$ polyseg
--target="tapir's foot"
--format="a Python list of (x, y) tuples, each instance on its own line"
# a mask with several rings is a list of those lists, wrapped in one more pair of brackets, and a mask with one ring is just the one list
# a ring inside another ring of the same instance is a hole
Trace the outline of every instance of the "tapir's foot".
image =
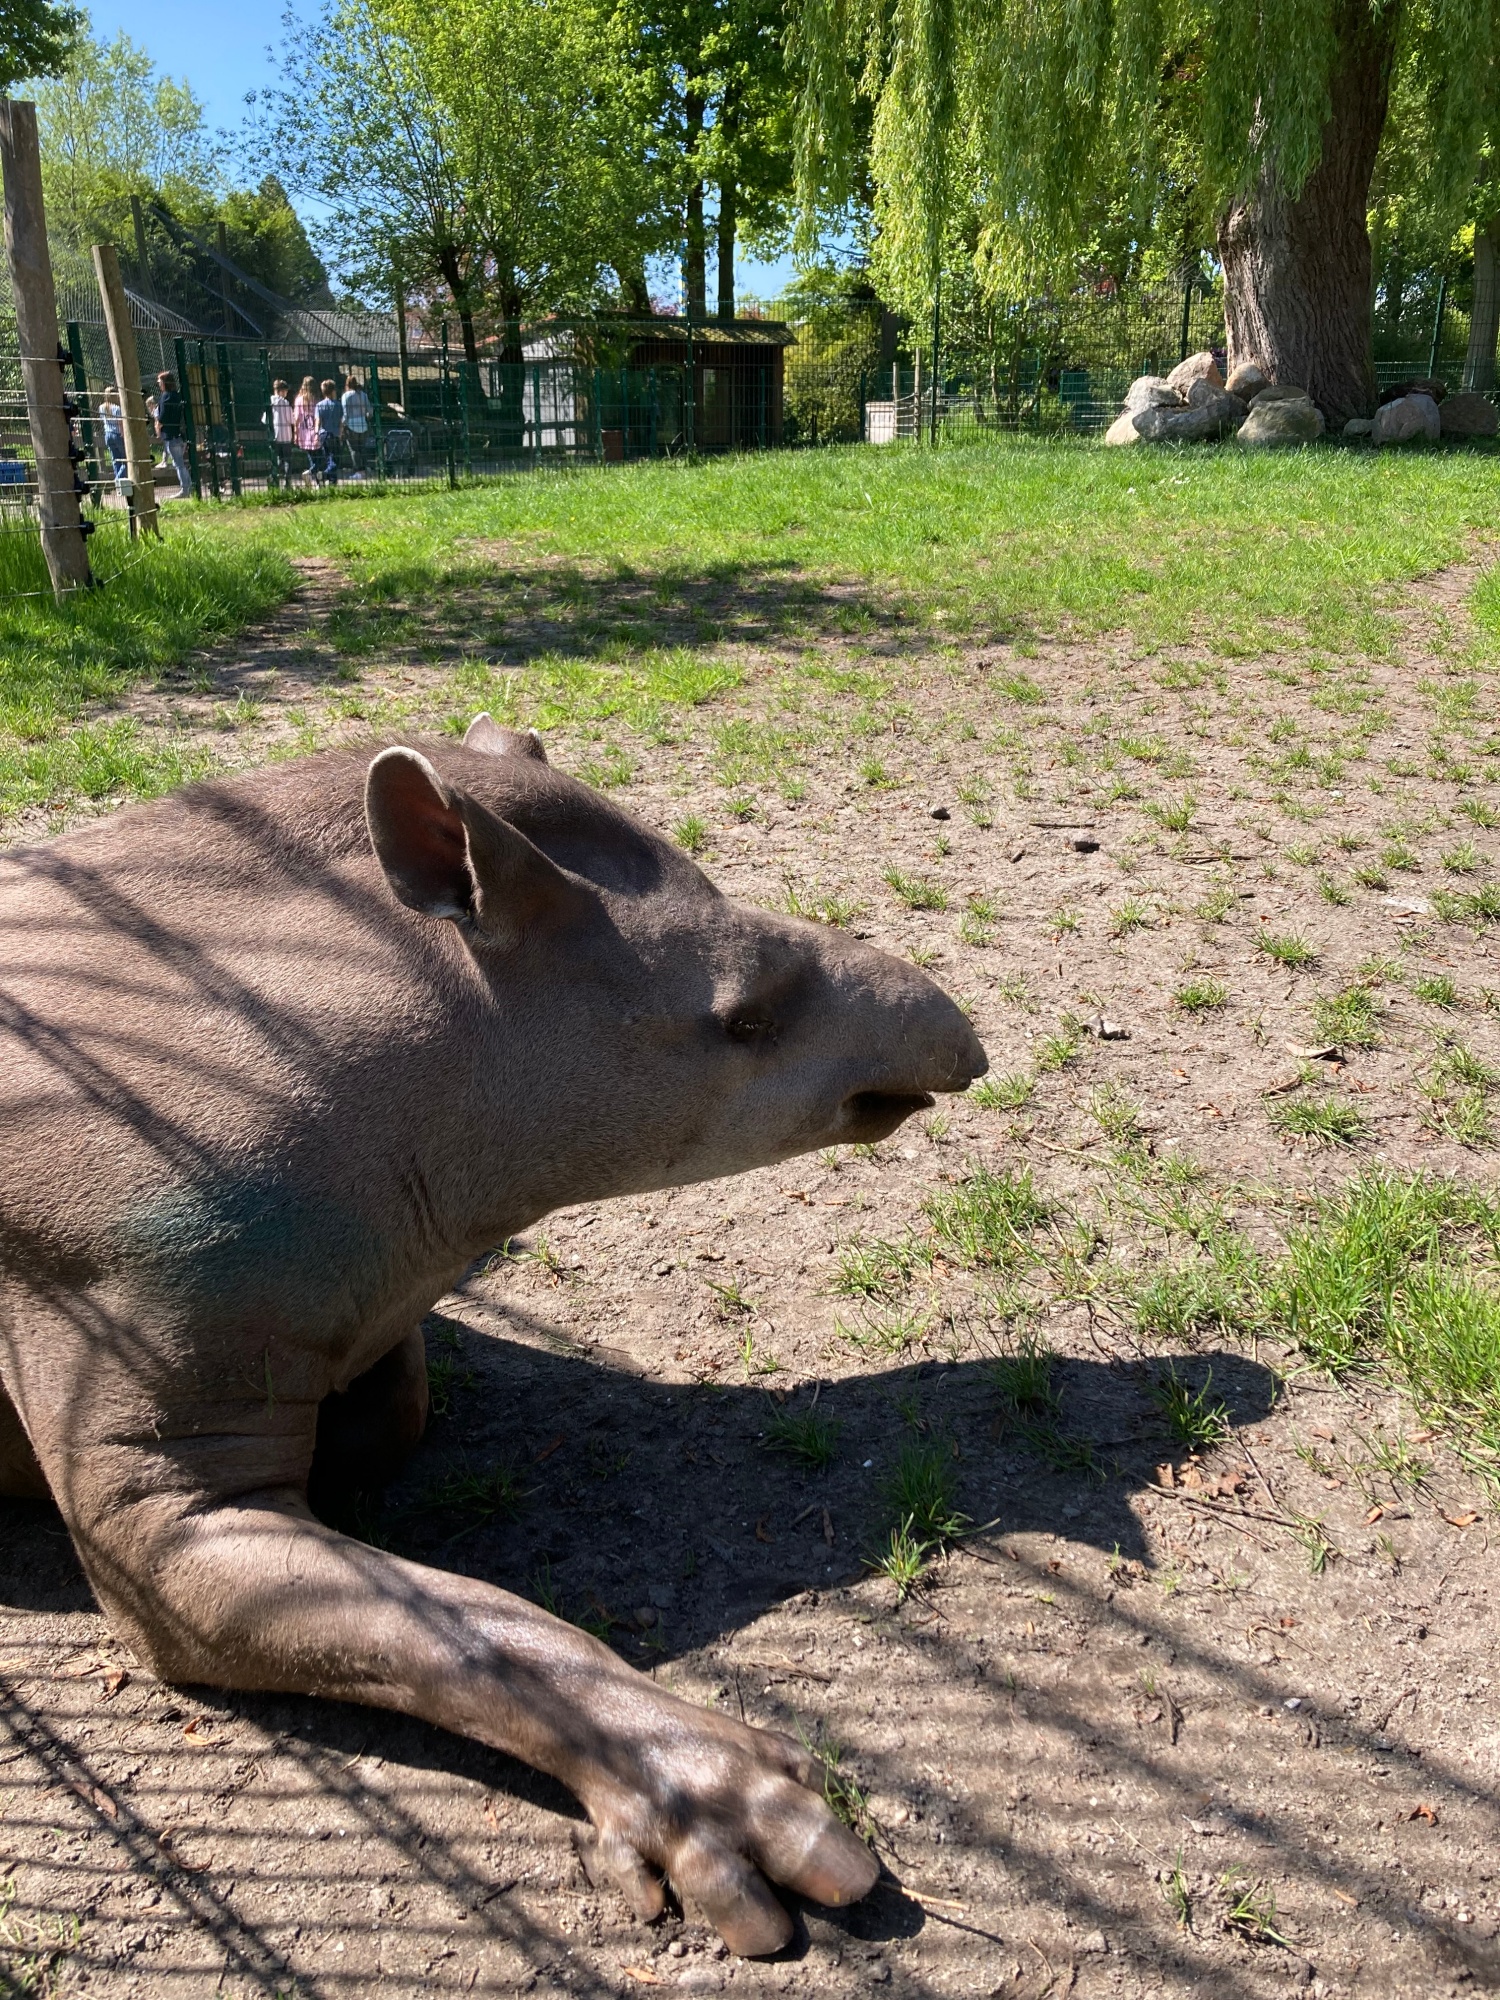
[(424, 1433), (430, 1406), (424, 1339), (419, 1326), (345, 1391), (329, 1394), (319, 1406), (315, 1449), (309, 1481), (309, 1502), (324, 1518), (339, 1517), (356, 1494), (379, 1490), (397, 1475)]
[(838, 1821), (822, 1797), (822, 1766), (792, 1739), (689, 1706), (632, 1675), (630, 1733), (589, 1774), (572, 1778), (593, 1824), (576, 1842), (591, 1882), (614, 1884), (643, 1920), (659, 1916), (665, 1903), (662, 1874), (713, 1923), (732, 1950), (747, 1957), (773, 1953), (788, 1943), (793, 1924), (766, 1879), (827, 1906), (859, 1901), (874, 1886), (880, 1867), (869, 1849)]

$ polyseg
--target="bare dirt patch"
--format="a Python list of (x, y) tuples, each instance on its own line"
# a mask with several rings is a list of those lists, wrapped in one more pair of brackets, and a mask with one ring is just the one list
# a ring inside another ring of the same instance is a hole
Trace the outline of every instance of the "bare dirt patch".
[[(949, 1106), (875, 1150), (556, 1217), (477, 1271), (427, 1324), (440, 1415), (405, 1478), (358, 1526), (410, 1555), (485, 1576), (594, 1623), (662, 1680), (828, 1745), (888, 1868), (868, 1903), (837, 1917), (808, 1908), (782, 1961), (735, 1963), (689, 1913), (647, 1930), (589, 1890), (571, 1854), (571, 1804), (549, 1784), (475, 1746), (370, 1710), (158, 1687), (107, 1638), (54, 1515), (12, 1506), (0, 1534), (0, 1967), (35, 1990), (123, 1995), (708, 1991), (1011, 1995), (1421, 1995), (1500, 1991), (1500, 1706), (1492, 1680), (1493, 1500), (1399, 1394), (1373, 1377), (1335, 1386), (1282, 1346), (1204, 1328), (1173, 1342), (1140, 1306), (1145, 1282), (1182, 1265), (1210, 1210), (1269, 1254), (1309, 1199), (1374, 1163), (1492, 1180), (1488, 1103), (1500, 1057), (1494, 962), (1478, 899), (1496, 875), (1500, 756), (1492, 683), (1472, 657), (1458, 591), (1387, 659), (1139, 657), (1127, 642), (942, 650), (875, 628), (859, 600), (776, 602), (747, 630), (731, 588), (663, 604), (648, 643), (712, 646), (740, 670), (739, 689), (698, 708), (561, 727), (552, 754), (573, 769), (615, 753), (624, 801), (654, 824), (687, 828), (731, 894), (821, 909), (926, 964), (972, 1007), (1003, 1101)], [(214, 655), (188, 688), (142, 700), (142, 726), (211, 729), (235, 682), (260, 707), (219, 732), (231, 762), (509, 692), (524, 715), (528, 661), (566, 649), (597, 660), (649, 605), (527, 571), (365, 654), (332, 644), (336, 598), (248, 656)], [(1024, 1272), (970, 1270), (933, 1219), (972, 1171), (1027, 1168), (1049, 1213)], [(908, 1455), (936, 1454), (969, 1529), (907, 1598), (864, 1565), (893, 1527), (889, 1480)], [(995, 1370), (1023, 1328), (1056, 1349), (1051, 1414), (1018, 1413)], [(1227, 1417), (1223, 1440), (1192, 1453), (1163, 1418), (1166, 1370)], [(528, 590), (537, 625), (483, 648), (471, 624)], [(852, 1259), (888, 1244), (920, 1251), (863, 1296), (849, 1288)], [(831, 1425), (826, 1467), (795, 1457), (786, 1423), (814, 1411)], [(1368, 1033), (1329, 1033), (1327, 1003), (1356, 991)]]

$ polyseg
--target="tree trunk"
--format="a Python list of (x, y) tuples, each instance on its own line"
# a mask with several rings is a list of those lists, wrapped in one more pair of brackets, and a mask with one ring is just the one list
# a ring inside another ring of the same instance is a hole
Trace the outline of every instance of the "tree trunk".
[(735, 314), (735, 253), (737, 218), (737, 188), (733, 181), (727, 179), (720, 184), (717, 226), (717, 316), (722, 321), (733, 321)]
[(697, 156), (703, 128), (705, 105), (701, 95), (689, 92), (685, 99), (686, 143), (685, 150), (692, 178), (689, 183), (686, 211), (686, 233), (684, 276), (685, 305), (687, 316), (694, 319), (706, 319), (706, 229), (704, 211), (704, 184), (698, 173)]
[(1475, 269), (1468, 345), (1463, 375), (1463, 388), (1488, 392), (1496, 387), (1497, 334), (1500, 330), (1500, 215), (1475, 228), (1474, 251)]
[(1274, 161), (1268, 162), (1251, 193), (1232, 202), (1218, 225), (1218, 244), (1224, 269), (1230, 366), (1254, 360), (1277, 382), (1304, 385), (1332, 428), (1375, 407), (1367, 204), (1373, 170), (1386, 117), (1399, 7), (1391, 4), (1374, 17), (1368, 0), (1334, 0), (1336, 50), (1320, 161), (1295, 199), (1282, 191)]
[(456, 248), (450, 244), (442, 244), (437, 251), (441, 273), (458, 313), (465, 357), (470, 366), (478, 367), (478, 356), (472, 306), (469, 299), (468, 288), (461, 271)]
[(643, 260), (637, 259), (623, 267), (616, 267), (621, 287), (622, 302), (626, 311), (634, 317), (651, 317), (652, 306)]

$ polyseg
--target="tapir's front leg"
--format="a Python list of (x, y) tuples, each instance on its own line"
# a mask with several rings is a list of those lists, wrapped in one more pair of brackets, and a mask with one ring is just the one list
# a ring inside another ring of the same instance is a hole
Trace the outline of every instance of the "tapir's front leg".
[(764, 1877), (829, 1905), (856, 1901), (876, 1880), (877, 1863), (810, 1787), (813, 1762), (790, 1740), (690, 1706), (631, 1669), (604, 1645), (528, 1602), (476, 1581), (416, 1565), (342, 1536), (311, 1519), (298, 1492), (284, 1488), (228, 1498), (184, 1489), (182, 1453), (111, 1447), (96, 1468), (73, 1466), (66, 1511), (91, 1579), (118, 1628), (164, 1678), (235, 1688), (300, 1692), (352, 1700), (407, 1712), (515, 1755), (562, 1780), (582, 1801), (594, 1829), (582, 1846), (590, 1876), (612, 1878), (644, 1918), (660, 1913), (662, 1871), (708, 1915), (734, 1950), (751, 1955), (777, 1950), (789, 1938), (790, 1922)]

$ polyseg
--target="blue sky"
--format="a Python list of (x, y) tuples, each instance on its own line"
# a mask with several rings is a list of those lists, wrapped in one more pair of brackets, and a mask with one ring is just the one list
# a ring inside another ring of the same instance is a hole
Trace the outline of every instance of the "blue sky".
[[(285, 0), (218, 0), (210, 7), (201, 0), (93, 0), (88, 9), (96, 35), (108, 41), (120, 29), (148, 50), (158, 67), (177, 78), (185, 78), (204, 105), (210, 127), (232, 129), (240, 123), (246, 93), (285, 80), (274, 51), (281, 40)], [(741, 258), (736, 276), (740, 290), (770, 297), (782, 290), (793, 275), (790, 259), (760, 265)], [(668, 291), (668, 278), (664, 272), (653, 279), (654, 290)], [(316, 241), (316, 214), (306, 209), (303, 214)]]

